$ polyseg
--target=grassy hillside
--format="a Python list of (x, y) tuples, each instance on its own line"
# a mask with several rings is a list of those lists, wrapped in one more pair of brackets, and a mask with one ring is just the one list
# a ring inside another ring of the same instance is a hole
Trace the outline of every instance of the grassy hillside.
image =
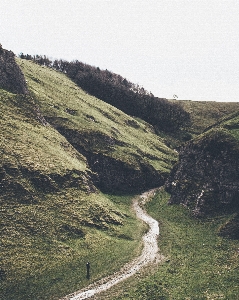
[(148, 300), (157, 299), (166, 300), (172, 299), (176, 300), (189, 299), (227, 299), (234, 300), (238, 299), (239, 289), (238, 281), (239, 271), (239, 242), (234, 240), (227, 240), (217, 235), (221, 225), (231, 216), (227, 214), (219, 217), (209, 218), (203, 221), (191, 218), (188, 210), (181, 206), (175, 205), (168, 206), (169, 195), (162, 190), (155, 197), (148, 205), (148, 210), (152, 216), (160, 222), (160, 231), (159, 246), (163, 254), (167, 257), (167, 261), (162, 265), (152, 274), (142, 278), (139, 274), (137, 279), (132, 281), (126, 285), (114, 289), (110, 291), (111, 295), (104, 295), (101, 299), (109, 299), (120, 300), (127, 299)]
[[(192, 213), (196, 216), (200, 216), (216, 214), (220, 215), (227, 211), (232, 211), (234, 214), (222, 226), (221, 231), (221, 235), (233, 238), (238, 238), (239, 234), (239, 224), (238, 220), (239, 206), (239, 114), (238, 103), (213, 103), (212, 112), (218, 111), (224, 106), (223, 114), (218, 114), (219, 119), (207, 117), (208, 123), (204, 122), (207, 126), (204, 131), (182, 146), (179, 152), (179, 161), (174, 167), (166, 183), (166, 189), (171, 194), (170, 203), (178, 204), (180, 203), (191, 209)], [(200, 107), (197, 103), (190, 105), (196, 109)], [(204, 109), (211, 107), (207, 101)], [(202, 117), (202, 121), (209, 115), (205, 111), (205, 117)], [(198, 117), (198, 112), (191, 113)], [(196, 124), (203, 125), (198, 120)]]
[[(17, 95), (1, 90), (1, 164), (0, 169), (1, 173), (1, 269), (0, 269), (2, 293), (3, 299), (50, 299), (52, 295), (61, 296), (87, 283), (85, 276), (85, 262), (90, 259), (93, 269), (92, 278), (97, 278), (120, 265), (122, 257), (126, 260), (130, 259), (137, 251), (139, 235), (142, 230), (129, 209), (130, 199), (126, 198), (126, 203), (121, 206), (115, 204), (106, 196), (97, 192), (89, 178), (89, 171), (84, 157), (80, 154), (55, 130), (50, 126), (44, 126), (36, 119), (35, 108), (31, 98)], [(114, 248), (121, 248), (121, 253), (117, 252)], [(110, 269), (103, 269), (107, 263)]]
[[(102, 194), (93, 184), (94, 175), (84, 155), (88, 155), (88, 161), (95, 155), (109, 158), (124, 166), (128, 170), (133, 170), (137, 176), (136, 182), (145, 168), (147, 174), (153, 173), (162, 180), (169, 172), (172, 165), (177, 160), (177, 154), (166, 146), (161, 139), (154, 135), (149, 125), (140, 123), (118, 110), (87, 94), (77, 87), (65, 75), (23, 60), (17, 60), (24, 73), (30, 93), (26, 95), (19, 95), (0, 90), (1, 137), (0, 144), (1, 159), (0, 163), (1, 239), (1, 253), (2, 257), (0, 271), (2, 294), (3, 299), (57, 299), (88, 284), (86, 277), (85, 262), (91, 261), (91, 282), (113, 271), (139, 253), (141, 245), (140, 239), (144, 226), (136, 220), (130, 208), (132, 196), (114, 196)], [(65, 137), (60, 133), (65, 133)]]
[(223, 102), (205, 101), (201, 101), (179, 100), (181, 101), (175, 100), (170, 100), (170, 101), (179, 103), (190, 115), (191, 119), (191, 125), (189, 131), (193, 134), (198, 134), (204, 131), (208, 127), (218, 122), (222, 118), (227, 116), (239, 110), (239, 102)]
[(20, 57), (24, 59), (33, 61), (37, 64), (45, 66), (64, 73), (80, 87), (92, 95), (116, 107), (129, 115), (133, 115), (142, 119), (154, 126), (158, 130), (168, 132), (172, 132), (179, 131), (181, 127), (186, 125), (190, 120), (189, 114), (177, 103), (170, 102), (163, 98), (155, 97), (152, 93), (147, 91), (142, 87), (129, 81), (125, 78), (108, 70), (102, 70), (98, 67), (92, 66), (77, 60), (69, 62), (61, 59), (52, 61), (44, 55), (25, 55), (21, 52)]
[[(129, 116), (100, 100), (87, 94), (70, 81), (64, 74), (57, 72), (45, 67), (41, 67), (29, 61), (21, 60), (19, 63), (28, 82), (28, 86), (31, 93), (33, 93), (42, 113), (47, 120), (51, 124), (69, 140), (74, 147), (87, 156), (92, 171), (101, 172), (103, 168), (108, 173), (109, 177), (115, 174), (110, 172), (110, 163), (106, 166), (102, 160), (102, 156), (117, 161), (121, 161), (125, 167), (140, 171), (143, 167), (155, 170), (155, 176), (165, 178), (177, 159), (177, 154), (172, 150), (165, 146), (163, 140), (153, 134), (150, 127), (141, 123)], [(105, 173), (103, 173), (104, 180), (107, 180)], [(127, 185), (129, 180), (123, 184)], [(97, 170), (97, 163), (100, 167)], [(122, 184), (119, 189), (122, 190)]]

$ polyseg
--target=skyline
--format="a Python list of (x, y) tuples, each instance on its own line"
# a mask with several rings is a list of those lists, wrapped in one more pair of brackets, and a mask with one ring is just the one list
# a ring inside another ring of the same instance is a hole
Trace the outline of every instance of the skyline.
[(45, 55), (53, 59), (78, 60), (91, 65), (117, 73), (134, 83), (141, 85), (158, 97), (172, 98), (175, 93), (178, 99), (224, 101), (238, 101), (239, 89), (239, 59), (238, 55), (239, 45), (239, 2), (232, 0), (210, 0), (190, 1), (186, 0), (148, 1), (89, 0), (85, 1), (67, 0), (36, 1), (24, 0), (1, 0), (0, 23), (0, 42), (5, 49), (12, 50), (17, 56), (21, 52), (32, 55), (36, 54)]

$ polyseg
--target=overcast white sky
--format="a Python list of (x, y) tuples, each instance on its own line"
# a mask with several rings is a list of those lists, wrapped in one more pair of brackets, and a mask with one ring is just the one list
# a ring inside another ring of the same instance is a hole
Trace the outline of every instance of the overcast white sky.
[(53, 58), (74, 59), (118, 73), (133, 82), (141, 85), (156, 96), (170, 98), (175, 94), (181, 99), (225, 101), (239, 101), (239, 0), (233, 0), (137, 0), (9, 0), (0, 0), (0, 42), (5, 49), (12, 50), (16, 55), (21, 52), (31, 54), (44, 54)]

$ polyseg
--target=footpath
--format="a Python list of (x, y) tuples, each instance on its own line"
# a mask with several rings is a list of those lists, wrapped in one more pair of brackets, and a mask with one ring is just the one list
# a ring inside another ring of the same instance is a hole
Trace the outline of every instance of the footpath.
[(87, 299), (103, 291), (105, 291), (113, 286), (135, 274), (143, 267), (149, 264), (158, 263), (163, 260), (163, 256), (159, 254), (158, 244), (157, 241), (159, 234), (159, 229), (158, 222), (147, 214), (143, 208), (145, 204), (155, 193), (156, 189), (154, 189), (144, 193), (135, 199), (133, 201), (133, 208), (136, 213), (137, 217), (142, 220), (149, 225), (149, 229), (147, 233), (142, 237), (144, 245), (141, 255), (137, 258), (130, 262), (124, 265), (119, 271), (96, 282), (91, 284), (87, 287), (65, 297), (59, 300), (80, 300)]

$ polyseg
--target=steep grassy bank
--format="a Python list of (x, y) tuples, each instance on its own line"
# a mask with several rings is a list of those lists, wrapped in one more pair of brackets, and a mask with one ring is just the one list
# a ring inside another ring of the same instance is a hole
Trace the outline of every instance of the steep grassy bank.
[(181, 127), (183, 127), (191, 121), (189, 115), (177, 102), (173, 103), (163, 98), (155, 97), (152, 93), (147, 91), (142, 87), (129, 81), (125, 78), (108, 70), (102, 70), (98, 67), (95, 67), (81, 62), (77, 60), (69, 62), (61, 59), (52, 61), (44, 55), (45, 56), (39, 55), (33, 56), (29, 54), (25, 55), (21, 52), (20, 57), (23, 59), (30, 60), (39, 65), (45, 66), (64, 73), (81, 88), (90, 94), (119, 109), (128, 115), (132, 115), (140, 118), (151, 124), (160, 131), (171, 132), (179, 131)]
[(182, 106), (184, 110), (190, 114), (191, 122), (190, 126), (188, 127), (188, 131), (194, 135), (200, 134), (208, 127), (213, 125), (218, 122), (222, 118), (228, 116), (234, 112), (239, 110), (239, 102), (225, 102), (203, 101), (179, 100), (169, 100), (174, 103), (176, 102)]
[(233, 113), (225, 116), (203, 133), (199, 135), (182, 146), (179, 152), (179, 161), (173, 168), (165, 185), (167, 190), (171, 194), (170, 203), (178, 204), (182, 204), (188, 207), (195, 216), (221, 215), (228, 211), (235, 213), (234, 217), (226, 221), (222, 229), (221, 235), (235, 238), (239, 236), (239, 227), (238, 223), (239, 207), (239, 111)]
[(239, 273), (239, 242), (225, 239), (218, 236), (218, 232), (221, 226), (231, 215), (226, 214), (220, 217), (211, 218), (201, 221), (190, 217), (188, 210), (181, 206), (175, 205), (168, 205), (169, 195), (161, 190), (148, 205), (148, 210), (152, 216), (160, 221), (160, 231), (159, 246), (163, 254), (168, 257), (168, 261), (159, 267), (157, 271), (151, 275), (131, 283), (131, 287), (124, 286), (124, 291), (121, 291), (121, 296), (115, 297), (110, 299), (131, 299), (144, 300), (173, 299), (177, 300), (190, 299), (227, 299), (234, 300), (238, 299), (239, 289), (238, 279)]
[[(18, 60), (28, 84), (29, 94), (25, 95), (14, 94), (0, 89), (0, 119), (1, 131), (0, 147), (1, 159), (0, 164), (1, 240), (1, 253), (2, 257), (0, 271), (2, 294), (3, 299), (57, 299), (87, 285), (85, 263), (90, 259), (92, 272), (90, 281), (96, 280), (112, 272), (138, 254), (141, 246), (140, 238), (145, 227), (136, 220), (130, 208), (131, 196), (117, 197), (102, 194), (95, 186), (102, 187), (102, 183), (107, 179), (110, 187), (108, 190), (115, 191), (126, 185), (125, 193), (161, 183), (166, 177), (172, 165), (177, 159), (177, 153), (167, 147), (161, 139), (154, 135), (149, 125), (140, 123), (131, 117), (80, 90), (65, 75), (26, 61)], [(122, 167), (119, 171), (112, 162)]]
[(131, 197), (120, 198), (122, 203), (115, 198), (111, 198), (98, 192), (92, 183), (90, 177), (91, 172), (87, 165), (85, 157), (79, 153), (52, 127), (46, 125), (32, 97), (12, 94), (0, 89), (1, 157), (0, 171), (1, 189), (0, 197), (1, 207), (1, 264), (0, 268), (1, 296), (5, 299), (56, 299), (81, 287), (88, 284), (85, 274), (85, 262), (90, 259), (92, 266), (92, 280), (118, 269), (122, 262), (127, 261), (138, 253), (140, 236), (143, 229), (129, 209)]
[[(78, 289), (120, 268), (120, 266), (138, 254), (140, 250), (140, 238), (143, 229), (142, 224), (137, 222), (129, 207), (132, 197), (116, 198), (116, 202), (121, 201), (116, 211), (116, 204), (109, 202), (109, 198), (102, 195), (88, 196), (80, 194), (78, 190), (67, 190), (54, 195), (50, 194), (46, 196), (43, 203), (36, 205), (14, 206), (4, 205), (2, 211), (5, 215), (2, 221), (4, 228), (5, 234), (2, 234), (2, 271), (1, 294), (4, 299), (57, 299)], [(91, 276), (89, 281), (86, 277), (86, 261), (91, 262)]]
[(20, 60), (19, 63), (28, 82), (28, 86), (30, 91), (36, 100), (45, 119), (57, 130), (81, 153), (87, 157), (89, 165), (92, 171), (96, 172), (99, 176), (93, 178), (95, 184), (101, 189), (107, 192), (121, 191), (130, 192), (162, 184), (165, 180), (177, 158), (177, 153), (166, 146), (163, 139), (160, 138), (153, 133), (151, 127), (146, 124), (141, 123), (110, 105), (98, 99), (87, 94), (79, 88), (63, 74), (52, 70), (48, 68), (37, 65), (30, 61)]

